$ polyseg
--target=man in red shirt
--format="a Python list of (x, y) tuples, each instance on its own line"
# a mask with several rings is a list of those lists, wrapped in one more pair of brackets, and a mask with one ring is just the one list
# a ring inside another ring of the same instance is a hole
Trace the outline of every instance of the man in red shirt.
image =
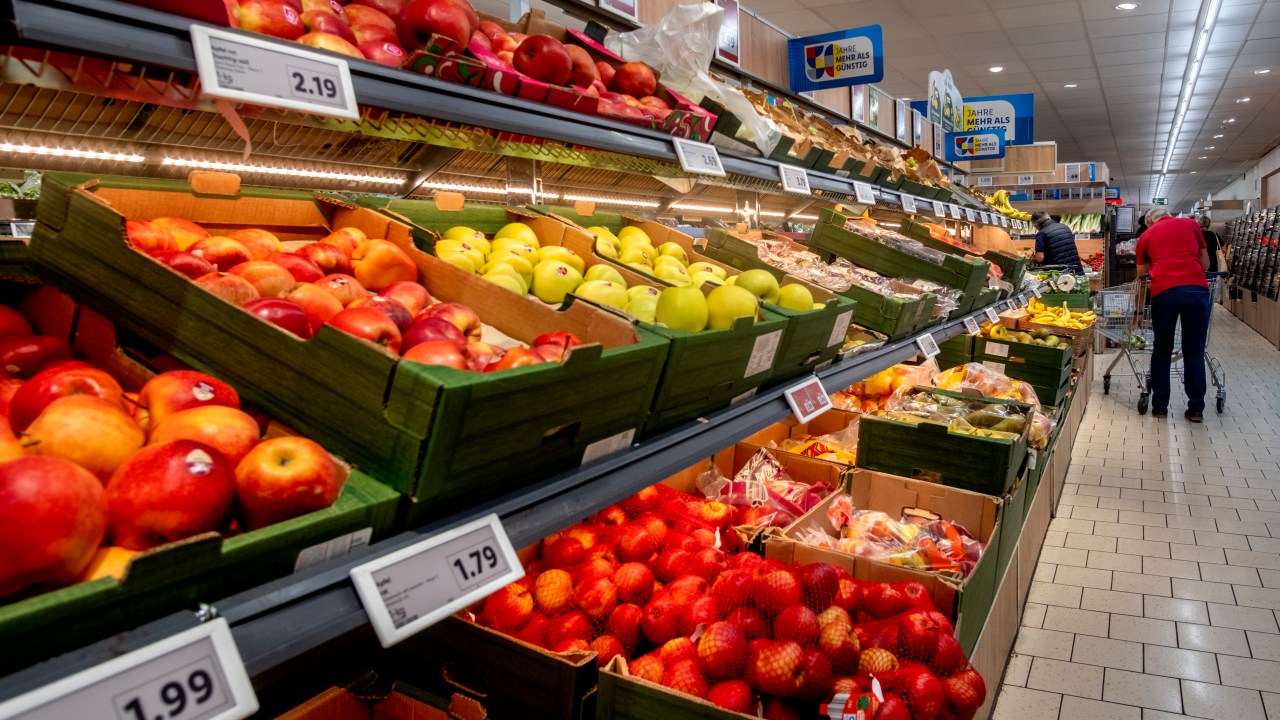
[(1170, 395), (1170, 367), (1176, 327), (1181, 322), (1184, 387), (1188, 400), (1188, 407), (1184, 415), (1190, 422), (1201, 423), (1206, 387), (1205, 347), (1212, 308), (1212, 300), (1205, 273), (1209, 265), (1207, 245), (1198, 223), (1191, 219), (1170, 217), (1163, 208), (1157, 207), (1146, 212), (1147, 230), (1139, 237), (1136, 250), (1137, 274), (1150, 276), (1149, 286), (1154, 340), (1150, 370), (1151, 409), (1154, 417), (1166, 417)]

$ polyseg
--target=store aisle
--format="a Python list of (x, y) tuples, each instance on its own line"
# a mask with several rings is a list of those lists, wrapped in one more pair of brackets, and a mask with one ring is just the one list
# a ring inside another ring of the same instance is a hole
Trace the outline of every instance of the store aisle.
[(1182, 717), (1240, 720), (1280, 720), (1280, 352), (1218, 305), (1212, 324), (1210, 349), (1222, 362), (1228, 377), (1227, 413), (1215, 414), (1211, 397), (1203, 426), (1184, 420), (1185, 400), (1177, 383), (1167, 421), (1136, 415), (1132, 378), (1113, 375), (1111, 396), (1101, 394), (1101, 375), (1112, 356), (1096, 357), (1097, 379), (1077, 440), (1065, 490), (1042, 551), (1024, 617), (995, 710), (995, 720), (1093, 719), (1098, 720), (1159, 720)]

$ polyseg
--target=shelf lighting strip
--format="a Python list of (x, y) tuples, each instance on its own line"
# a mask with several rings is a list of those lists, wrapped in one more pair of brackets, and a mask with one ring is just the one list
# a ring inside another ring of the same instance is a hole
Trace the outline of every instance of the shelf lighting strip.
[(1163, 191), (1172, 158), (1195, 87), (1202, 68), (1212, 32), (1221, 8), (1222, 0), (1209, 0), (1196, 37), (1196, 43), (1190, 64), (1184, 76), (1184, 86), (1177, 103), (1174, 121), (1171, 128), (1161, 166), (1160, 177), (1153, 196), (1159, 197)]
[(209, 161), (190, 160), (166, 157), (162, 161), (161, 165), (170, 166), (225, 171), (255, 173), (335, 180), (342, 180), (394, 185), (404, 184), (403, 178), (312, 170), (304, 170), (278, 167)]
[(107, 160), (124, 162), (139, 163), (145, 160), (144, 156), (134, 154), (88, 151), (7, 143), (0, 143), (0, 153), (11, 153), (98, 160)]

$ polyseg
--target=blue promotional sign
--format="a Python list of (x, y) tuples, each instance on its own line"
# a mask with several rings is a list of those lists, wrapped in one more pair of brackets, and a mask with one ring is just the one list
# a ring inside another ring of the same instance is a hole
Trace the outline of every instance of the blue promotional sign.
[(790, 88), (797, 93), (829, 88), (868, 84), (881, 81), (884, 76), (883, 35), (880, 24), (788, 40), (788, 51), (790, 70)]
[(1120, 186), (1104, 186), (1104, 200), (1115, 200), (1120, 198)]
[(947, 133), (945, 141), (945, 159), (949, 162), (1003, 158), (1005, 155), (1005, 144), (1003, 132), (998, 130), (986, 130), (977, 132)]
[(1025, 145), (1034, 143), (1034, 94), (1021, 94), (965, 98), (963, 112), (963, 132), (1003, 129), (1005, 142), (1009, 145)]

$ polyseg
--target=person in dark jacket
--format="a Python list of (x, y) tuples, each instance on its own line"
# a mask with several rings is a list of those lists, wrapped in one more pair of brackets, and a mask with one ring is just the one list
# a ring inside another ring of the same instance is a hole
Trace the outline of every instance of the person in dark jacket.
[(1212, 220), (1206, 215), (1201, 215), (1198, 219), (1207, 247), (1209, 262), (1208, 272), (1218, 272), (1224, 269), (1219, 267), (1218, 258), (1220, 247), (1220, 239), (1217, 234), (1209, 229)]
[(1046, 213), (1038, 211), (1031, 216), (1038, 229), (1035, 239), (1034, 261), (1042, 265), (1067, 266), (1066, 271), (1082, 275), (1083, 270), (1073, 232), (1066, 225), (1056, 222)]

